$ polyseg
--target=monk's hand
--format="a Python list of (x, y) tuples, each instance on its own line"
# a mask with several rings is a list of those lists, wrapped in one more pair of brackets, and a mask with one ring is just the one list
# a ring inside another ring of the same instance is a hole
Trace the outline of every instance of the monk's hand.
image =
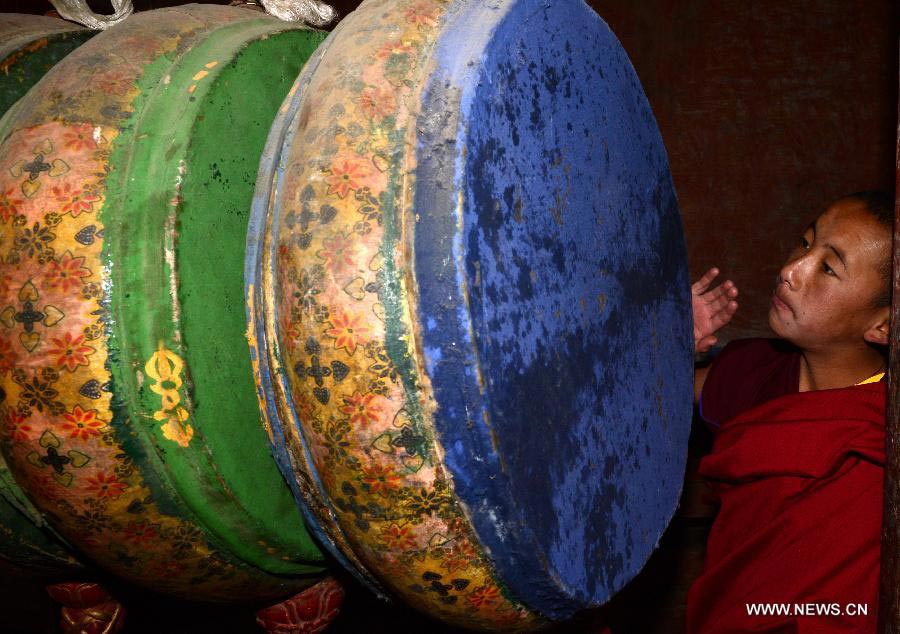
[(712, 283), (719, 274), (719, 269), (711, 268), (696, 282), (692, 286), (692, 303), (695, 347), (695, 353), (702, 353), (707, 351), (718, 341), (714, 334), (731, 320), (739, 305), (735, 300), (738, 295), (738, 289), (730, 279), (716, 286), (711, 288)]

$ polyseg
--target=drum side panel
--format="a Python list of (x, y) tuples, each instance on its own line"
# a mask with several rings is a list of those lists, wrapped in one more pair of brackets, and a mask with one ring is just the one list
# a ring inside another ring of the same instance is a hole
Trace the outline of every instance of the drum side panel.
[[(386, 600), (383, 589), (352, 551), (334, 519), (333, 507), (312, 464), (308, 445), (303, 443), (288, 421), (296, 419), (297, 411), (283, 396), (288, 390), (285, 374), (279, 370), (281, 357), (277, 337), (267, 331), (275, 328), (275, 323), (267, 323), (267, 317), (277, 294), (272, 288), (271, 279), (277, 257), (272, 251), (271, 228), (279, 224), (281, 208), (277, 202), (286, 177), (283, 153), (292, 146), (296, 131), (293, 125), (307, 88), (330, 44), (341, 32), (340, 24), (316, 49), (295, 81), (270, 127), (268, 139), (260, 157), (246, 239), (244, 278), (247, 307), (247, 338), (262, 420), (274, 459), (291, 489), (308, 529), (337, 562), (342, 565), (381, 598)], [(308, 307), (314, 298), (306, 296), (304, 302)]]
[(305, 485), (318, 479), (332, 502), (340, 534), (372, 575), (410, 604), (435, 617), (470, 628), (524, 630), (539, 625), (535, 615), (524, 609), (498, 580), (452, 492), (432, 435), (430, 388), (421, 378), (413, 332), (407, 228), (416, 211), (412, 206), (417, 108), (432, 45), (447, 12), (460, 4), (433, 0), (377, 0), (363, 4), (342, 26), (305, 89), (292, 128), (297, 132), (280, 161), (284, 178), (268, 203), (274, 212), (271, 239), (266, 242), (263, 283), (271, 285), (265, 295), (265, 335), (279, 347), (268, 347), (269, 367), (287, 383), (274, 404), (295, 469), (307, 451), (316, 474), (295, 476)]
[[(0, 105), (0, 113), (5, 114), (47, 71), (72, 50), (95, 34), (86, 30), (77, 30), (69, 23), (40, 16), (16, 15), (0, 15)], [(82, 567), (73, 555), (71, 549), (48, 525), (13, 478), (4, 459), (0, 456), (0, 556), (32, 573), (55, 575), (74, 572)], [(0, 207), (7, 205), (12, 191), (8, 189), (5, 195), (0, 195)], [(3, 422), (17, 424), (18, 420), (7, 416)]]
[[(461, 103), (456, 173), (457, 218), (436, 218), (448, 205), (430, 205), (448, 179), (446, 174), (419, 174), (418, 210), (435, 209), (416, 229), (417, 269), (426, 360), (440, 407), (436, 418), (456, 487), (504, 580), (528, 605), (559, 619), (579, 607), (601, 603), (627, 582), (646, 561), (673, 512), (679, 492), (691, 412), (690, 304), (682, 231), (664, 150), (656, 125), (627, 57), (605, 25), (582, 3), (519, 2), (496, 31), (477, 66), (441, 85), (436, 81), (426, 110), (439, 111), (444, 101)], [(451, 275), (440, 262), (450, 251), (457, 263), (455, 298), (429, 276)], [(447, 130), (435, 124), (433, 138), (422, 145), (420, 158), (433, 153)], [(448, 34), (443, 51), (458, 56), (461, 49)]]

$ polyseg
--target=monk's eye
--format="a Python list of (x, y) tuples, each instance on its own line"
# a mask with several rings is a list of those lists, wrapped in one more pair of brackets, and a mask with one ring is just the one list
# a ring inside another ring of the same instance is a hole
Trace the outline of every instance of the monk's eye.
[(809, 241), (804, 237), (806, 236), (801, 236), (799, 240), (799, 244), (802, 249), (807, 250), (811, 247), (811, 245)]
[(836, 272), (827, 263), (823, 262), (823, 270), (826, 275), (831, 275), (829, 276), (837, 277)]

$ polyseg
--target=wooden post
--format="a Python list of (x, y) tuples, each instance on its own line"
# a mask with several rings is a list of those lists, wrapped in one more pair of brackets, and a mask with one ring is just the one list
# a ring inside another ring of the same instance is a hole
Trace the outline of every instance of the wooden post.
[(879, 612), (879, 630), (884, 634), (900, 634), (900, 234), (900, 199), (897, 195), (900, 191), (900, 104), (898, 104), (898, 130), (896, 166), (895, 212), (892, 279), (893, 286), (892, 321), (890, 347), (890, 368), (888, 392), (888, 410), (886, 436), (886, 459), (883, 527), (882, 532), (881, 580)]

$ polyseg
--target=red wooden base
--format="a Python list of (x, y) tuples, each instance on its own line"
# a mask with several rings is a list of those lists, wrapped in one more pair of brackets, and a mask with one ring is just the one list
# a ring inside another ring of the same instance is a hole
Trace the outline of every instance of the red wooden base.
[(111, 596), (99, 584), (91, 583), (68, 582), (46, 586), (50, 597), (62, 605), (61, 628), (64, 634), (113, 634), (120, 631), (124, 625), (125, 611), (122, 605)]
[(331, 576), (300, 593), (276, 605), (257, 612), (257, 623), (270, 634), (313, 634), (324, 632), (337, 616), (345, 595), (343, 588), (337, 580)]

